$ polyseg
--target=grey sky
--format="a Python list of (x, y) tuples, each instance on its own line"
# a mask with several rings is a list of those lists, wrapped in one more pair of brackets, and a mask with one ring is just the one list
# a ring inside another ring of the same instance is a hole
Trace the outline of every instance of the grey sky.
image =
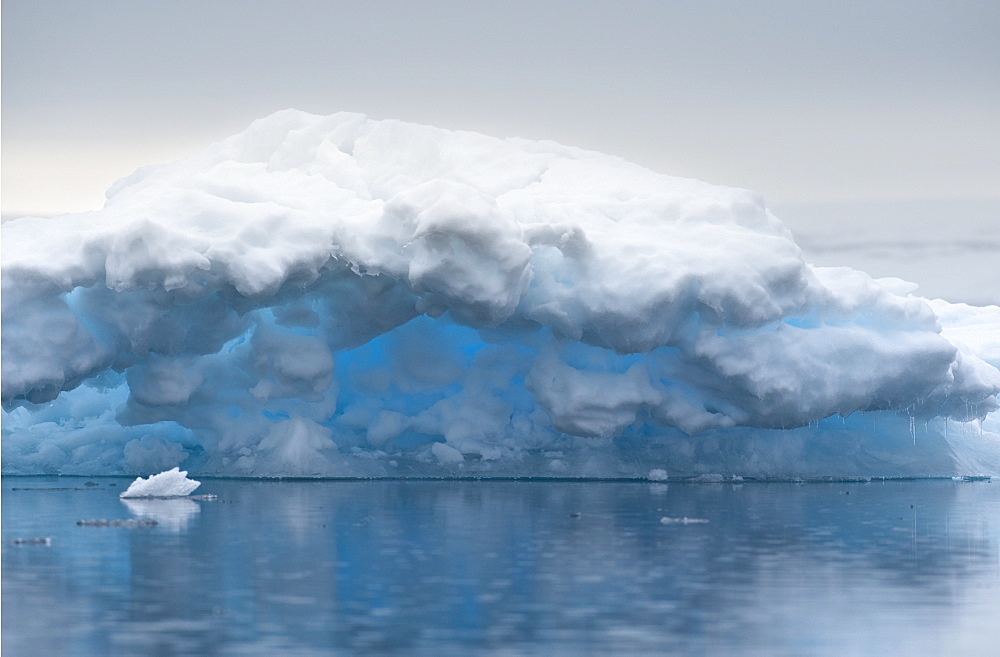
[(659, 171), (759, 190), (791, 225), (808, 224), (809, 207), (928, 200), (1000, 204), (1000, 2), (894, 0), (585, 2), (580, 0), (480, 2), (363, 2), (188, 0), (3, 0), (3, 204), (5, 213), (51, 213), (100, 207), (105, 187), (137, 166), (176, 158), (245, 127), (253, 119), (288, 106), (320, 113), (347, 110), (493, 134), (546, 138), (620, 155)]

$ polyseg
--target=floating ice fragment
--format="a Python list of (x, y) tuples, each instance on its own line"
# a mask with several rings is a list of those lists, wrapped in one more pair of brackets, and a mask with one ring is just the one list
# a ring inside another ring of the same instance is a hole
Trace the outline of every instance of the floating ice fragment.
[(76, 522), (77, 526), (94, 527), (119, 527), (131, 529), (138, 528), (149, 528), (158, 525), (157, 520), (147, 519), (83, 519)]
[(647, 478), (652, 481), (663, 481), (669, 479), (666, 471), (662, 469), (653, 469), (648, 473)]
[(120, 498), (163, 497), (182, 497), (188, 495), (200, 486), (200, 482), (187, 478), (187, 472), (175, 467), (170, 470), (151, 476), (146, 479), (139, 477), (130, 485), (128, 489), (120, 494)]
[(665, 525), (672, 524), (705, 524), (709, 523), (709, 519), (684, 517), (678, 518), (662, 517), (660, 523)]

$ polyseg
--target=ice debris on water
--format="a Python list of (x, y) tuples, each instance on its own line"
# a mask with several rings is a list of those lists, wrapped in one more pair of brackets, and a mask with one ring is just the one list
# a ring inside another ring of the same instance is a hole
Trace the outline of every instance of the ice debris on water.
[(145, 479), (139, 477), (130, 485), (128, 489), (120, 494), (120, 498), (163, 497), (180, 497), (187, 496), (200, 486), (200, 482), (187, 478), (187, 471), (180, 471), (178, 467), (174, 468), (149, 477)]
[(709, 523), (709, 519), (682, 517), (678, 518), (666, 517), (662, 517), (659, 522), (664, 525), (677, 524), (681, 524), (685, 525), (690, 524), (705, 524)]
[(40, 538), (14, 539), (10, 542), (14, 545), (23, 546), (51, 546), (52, 542), (51, 537), (44, 537)]
[(150, 519), (136, 519), (86, 519), (78, 520), (76, 525), (86, 527), (117, 527), (130, 529), (139, 528), (150, 528), (159, 524), (156, 520)]

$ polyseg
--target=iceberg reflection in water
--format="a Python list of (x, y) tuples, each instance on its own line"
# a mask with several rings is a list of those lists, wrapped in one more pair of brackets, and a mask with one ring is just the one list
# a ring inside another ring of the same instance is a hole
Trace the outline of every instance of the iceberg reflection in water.
[[(13, 654), (470, 654), (599, 654), (616, 653), (981, 655), (996, 654), (995, 620), (1000, 614), (1000, 485), (986, 481), (902, 481), (862, 483), (686, 483), (470, 481), (204, 481), (203, 489), (219, 496), (217, 501), (184, 501), (184, 509), (126, 507), (117, 497), (126, 479), (102, 479), (89, 491), (52, 477), (3, 477), (3, 649)], [(165, 514), (176, 520), (145, 529), (76, 527), (78, 518)], [(52, 537), (46, 546), (14, 543), (35, 536)], [(698, 518), (708, 522), (662, 523), (661, 518)]]

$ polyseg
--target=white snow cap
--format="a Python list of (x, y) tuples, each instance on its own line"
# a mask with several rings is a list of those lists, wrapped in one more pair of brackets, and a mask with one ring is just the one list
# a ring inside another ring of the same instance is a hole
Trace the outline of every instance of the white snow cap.
[(139, 477), (130, 485), (128, 489), (120, 494), (120, 498), (177, 497), (183, 497), (188, 495), (200, 486), (200, 482), (187, 478), (187, 471), (181, 471), (176, 468), (153, 475), (145, 479)]
[[(981, 420), (996, 408), (1000, 372), (959, 342), (942, 336), (937, 315), (927, 302), (855, 270), (807, 266), (790, 235), (756, 193), (658, 174), (617, 158), (545, 142), (490, 137), (350, 114), (319, 116), (288, 110), (257, 121), (244, 132), (171, 164), (146, 167), (113, 185), (103, 210), (48, 219), (25, 217), (3, 225), (3, 342), (4, 470), (17, 472), (124, 471), (181, 464), (223, 474), (376, 476), (425, 471), (521, 473), (532, 468), (590, 476), (644, 475), (659, 464), (680, 475), (720, 471), (721, 446), (690, 448), (694, 435), (730, 438), (805, 427), (857, 412), (904, 414), (924, 422)], [(788, 472), (804, 461), (799, 435), (770, 455), (753, 446), (752, 464), (739, 455), (739, 472)], [(650, 464), (635, 455), (665, 437), (688, 444), (681, 462)], [(869, 470), (885, 460), (882, 454), (858, 467)]]

